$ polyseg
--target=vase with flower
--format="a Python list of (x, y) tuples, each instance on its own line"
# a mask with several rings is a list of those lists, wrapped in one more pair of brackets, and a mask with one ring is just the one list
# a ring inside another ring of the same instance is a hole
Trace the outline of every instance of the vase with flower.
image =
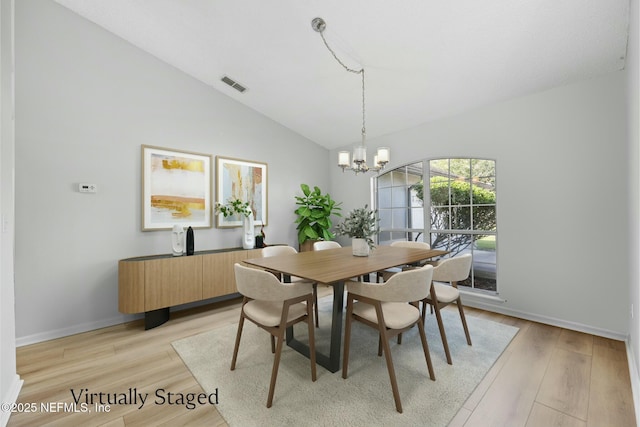
[(236, 198), (234, 199), (229, 199), (225, 204), (217, 203), (215, 207), (216, 213), (221, 214), (225, 217), (236, 215), (241, 216), (243, 221), (243, 230), (242, 247), (245, 249), (252, 249), (255, 245), (254, 214), (250, 207), (249, 203)]

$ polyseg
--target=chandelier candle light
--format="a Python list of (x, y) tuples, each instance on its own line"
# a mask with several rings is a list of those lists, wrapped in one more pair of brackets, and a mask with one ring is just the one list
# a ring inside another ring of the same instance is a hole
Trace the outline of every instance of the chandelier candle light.
[(366, 144), (365, 99), (365, 72), (364, 67), (359, 70), (352, 69), (346, 66), (329, 46), (325, 38), (323, 33), (326, 27), (326, 23), (323, 19), (318, 17), (313, 19), (311, 24), (313, 29), (319, 33), (325, 45), (339, 64), (347, 71), (353, 73), (361, 75), (362, 85), (362, 128), (361, 133), (362, 137), (360, 145), (354, 147), (353, 154), (353, 163), (351, 163), (349, 151), (340, 151), (338, 154), (338, 165), (343, 170), (348, 169), (352, 170), (357, 174), (361, 172), (376, 171), (382, 170), (389, 161), (390, 157), (390, 151), (388, 147), (379, 147), (376, 156), (374, 156), (374, 167), (369, 167), (366, 162)]

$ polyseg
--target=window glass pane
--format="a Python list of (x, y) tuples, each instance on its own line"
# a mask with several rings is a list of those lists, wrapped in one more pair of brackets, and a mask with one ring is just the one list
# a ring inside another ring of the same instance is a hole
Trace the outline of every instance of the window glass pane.
[(422, 180), (423, 166), (422, 162), (418, 162), (407, 166), (407, 184), (412, 185)]
[(391, 235), (393, 241), (407, 241), (407, 233), (405, 232), (392, 232)]
[(423, 195), (421, 191), (418, 191), (419, 187), (416, 187), (416, 185), (420, 185), (421, 187), (421, 184), (415, 184), (414, 186), (410, 187), (410, 206), (413, 207), (423, 207), (424, 204), (423, 199)]
[(408, 228), (407, 221), (407, 210), (405, 209), (393, 209), (392, 212), (392, 228), (398, 229), (399, 228)]
[(430, 244), (430, 243), (427, 238), (425, 241), (425, 233), (421, 232), (413, 232), (409, 234), (409, 239), (412, 241), (420, 242), (424, 242), (428, 244)]
[(409, 227), (415, 229), (424, 229), (424, 211), (422, 207), (418, 208), (412, 208), (410, 211), (410, 216)]
[(468, 234), (442, 233), (432, 233), (431, 237), (432, 239), (432, 248), (451, 251), (446, 257), (452, 257), (460, 254), (467, 253), (471, 250), (473, 236)]
[(389, 208), (392, 206), (391, 201), (391, 188), (383, 188), (378, 190), (378, 209)]
[(473, 255), (472, 273), (468, 279), (458, 284), (465, 286), (471, 286), (475, 289), (484, 290), (495, 291), (497, 286), (496, 265), (496, 243), (495, 236), (474, 236)]
[(495, 205), (496, 201), (496, 197), (495, 188), (486, 184), (478, 183), (474, 183), (472, 187), (472, 200), (473, 204), (480, 205)]
[(448, 178), (438, 177), (432, 177), (430, 184), (430, 203), (434, 206), (448, 206), (450, 203), (450, 190)]
[(406, 187), (392, 187), (392, 207), (407, 208), (408, 204), (407, 195), (407, 191)]
[(460, 204), (469, 205), (471, 202), (471, 187), (469, 181), (457, 180), (451, 182), (451, 189), (450, 187), (451, 195), (451, 204), (454, 205), (462, 205)]
[(454, 178), (452, 179), (457, 179), (470, 180), (471, 176), (471, 166), (470, 159), (450, 159), (450, 175)]
[(486, 184), (491, 187), (495, 187), (495, 161), (491, 160), (472, 159), (472, 176), (474, 181), (484, 184)]
[(453, 206), (451, 209), (451, 217), (450, 228), (456, 230), (471, 230), (471, 206)]
[(377, 177), (377, 184), (379, 191), (381, 188), (390, 187), (392, 184), (391, 175), (392, 174), (388, 172), (381, 175)]
[(392, 228), (392, 211), (389, 209), (378, 209), (379, 227), (384, 230)]
[(378, 239), (378, 243), (381, 245), (387, 245), (390, 243), (391, 237), (391, 232), (387, 231), (381, 231), (379, 234)]
[(496, 231), (496, 219), (495, 206), (474, 206), (473, 211), (473, 227), (475, 230), (479, 230)]
[(392, 185), (395, 186), (401, 186), (406, 185), (406, 175), (403, 167), (402, 169), (396, 170), (391, 172), (392, 178)]
[(435, 171), (443, 172), (447, 174), (448, 176), (449, 164), (449, 159), (433, 159), (435, 160), (430, 160), (430, 165), (432, 176), (434, 172)]

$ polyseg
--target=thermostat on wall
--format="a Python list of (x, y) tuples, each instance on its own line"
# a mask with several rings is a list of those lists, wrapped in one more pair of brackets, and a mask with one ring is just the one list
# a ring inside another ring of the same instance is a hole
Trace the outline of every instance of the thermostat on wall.
[(82, 183), (78, 184), (79, 188), (79, 192), (84, 193), (96, 193), (97, 191), (97, 185), (95, 184), (91, 184)]

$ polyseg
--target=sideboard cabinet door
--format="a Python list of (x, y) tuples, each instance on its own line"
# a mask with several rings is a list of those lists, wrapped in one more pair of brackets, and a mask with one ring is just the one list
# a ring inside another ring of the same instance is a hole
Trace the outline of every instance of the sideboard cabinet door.
[(203, 299), (211, 298), (224, 295), (236, 293), (237, 291), (234, 272), (234, 264), (242, 261), (247, 258), (247, 251), (231, 251), (212, 254), (209, 254), (203, 257)]
[(149, 311), (199, 300), (203, 299), (202, 292), (202, 256), (185, 256), (144, 261), (145, 267), (145, 311)]

